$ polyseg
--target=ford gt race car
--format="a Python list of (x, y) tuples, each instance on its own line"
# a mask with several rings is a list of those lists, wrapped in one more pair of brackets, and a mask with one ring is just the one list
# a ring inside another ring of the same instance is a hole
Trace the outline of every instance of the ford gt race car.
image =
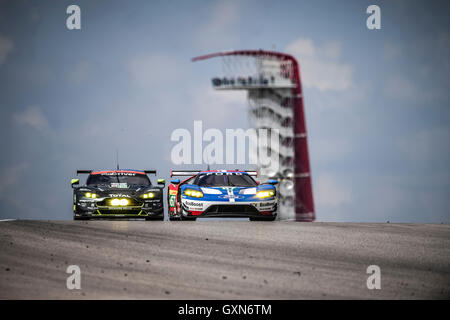
[(165, 179), (158, 179), (157, 183), (161, 186), (153, 186), (147, 174), (156, 174), (156, 170), (147, 170), (143, 171), (135, 170), (109, 170), (103, 171), (81, 170), (77, 170), (77, 174), (89, 174), (85, 185), (79, 186), (79, 179), (72, 179), (71, 183), (73, 188), (73, 202), (74, 220), (84, 220), (92, 218), (145, 218), (145, 220), (164, 220), (163, 194), (163, 190), (165, 183)]
[(186, 180), (173, 179), (168, 187), (168, 211), (170, 220), (195, 220), (196, 218), (213, 217), (247, 217), (252, 221), (272, 221), (276, 219), (277, 213), (277, 205), (276, 188), (277, 180), (270, 180), (266, 183), (260, 184), (251, 177), (257, 175), (256, 171), (233, 171), (172, 171), (170, 176), (189, 176)]

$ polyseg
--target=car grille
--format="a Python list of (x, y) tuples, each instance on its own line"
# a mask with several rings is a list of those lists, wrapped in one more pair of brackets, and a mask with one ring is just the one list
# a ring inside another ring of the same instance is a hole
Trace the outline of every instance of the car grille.
[[(133, 198), (119, 198), (122, 199), (127, 199), (129, 202), (127, 206), (124, 207), (135, 206), (142, 206), (143, 202)], [(116, 198), (105, 198), (105, 199), (99, 202), (97, 202), (97, 206), (112, 206), (111, 203), (112, 200)]]
[(97, 213), (99, 213), (102, 215), (136, 215), (140, 213), (142, 211), (139, 209), (135, 210), (131, 209), (121, 210), (103, 210), (99, 209)]
[(254, 206), (248, 205), (211, 205), (204, 213), (204, 214), (213, 213), (223, 214), (232, 213), (247, 213), (249, 214), (254, 213), (258, 213), (258, 211)]

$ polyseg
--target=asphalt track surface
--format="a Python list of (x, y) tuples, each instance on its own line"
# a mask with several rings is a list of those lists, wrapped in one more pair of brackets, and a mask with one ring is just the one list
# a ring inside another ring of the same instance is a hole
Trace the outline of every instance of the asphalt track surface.
[[(0, 221), (0, 299), (418, 299), (450, 299), (450, 225), (322, 223), (219, 221), (173, 222), (117, 221)], [(68, 265), (78, 265), (81, 270), (81, 290), (68, 290), (66, 286)], [(381, 270), (381, 290), (368, 290), (366, 283), (368, 276), (366, 270), (369, 265), (378, 265)]]

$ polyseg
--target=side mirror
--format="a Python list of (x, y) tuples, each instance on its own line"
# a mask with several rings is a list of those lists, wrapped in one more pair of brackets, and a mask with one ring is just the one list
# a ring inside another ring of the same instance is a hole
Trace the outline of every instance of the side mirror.
[(174, 179), (170, 181), (172, 182), (171, 183), (176, 185), (179, 184), (180, 184), (180, 179)]
[(278, 184), (278, 180), (273, 179), (269, 179), (271, 180), (268, 180), (268, 184), (274, 185)]
[(71, 179), (71, 186), (73, 187), (79, 184), (79, 179)]
[(165, 179), (159, 179), (158, 178), (157, 183), (164, 186), (165, 184)]

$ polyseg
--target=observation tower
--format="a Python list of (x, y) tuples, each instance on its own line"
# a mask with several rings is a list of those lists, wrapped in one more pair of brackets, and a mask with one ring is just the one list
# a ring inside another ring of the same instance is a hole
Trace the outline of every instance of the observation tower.
[[(247, 90), (249, 106), (248, 112), (250, 121), (254, 128), (278, 129), (279, 146), (278, 148), (279, 164), (276, 169), (258, 164), (258, 173), (262, 179), (278, 179), (280, 183), (278, 187), (279, 203), (278, 215), (281, 220), (314, 221), (315, 215), (311, 179), (303, 98), (301, 82), (298, 62), (293, 56), (278, 52), (258, 50), (241, 50), (215, 53), (193, 58), (193, 62), (218, 57), (222, 60), (223, 76), (212, 78), (212, 84), (215, 90)], [(268, 148), (267, 153), (276, 152), (269, 146), (263, 146), (259, 145), (258, 148)]]

